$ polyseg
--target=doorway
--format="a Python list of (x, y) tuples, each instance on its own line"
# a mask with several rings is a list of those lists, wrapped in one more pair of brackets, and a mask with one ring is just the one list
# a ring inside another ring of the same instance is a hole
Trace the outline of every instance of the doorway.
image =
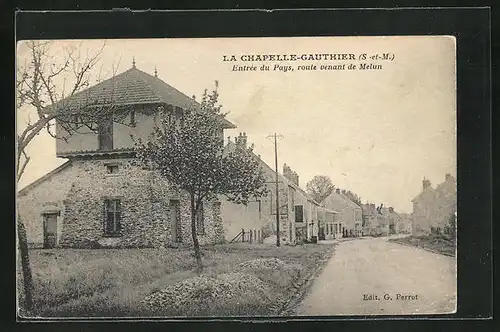
[(43, 234), (44, 241), (43, 248), (48, 249), (55, 248), (57, 241), (57, 219), (58, 213), (48, 213), (43, 215)]

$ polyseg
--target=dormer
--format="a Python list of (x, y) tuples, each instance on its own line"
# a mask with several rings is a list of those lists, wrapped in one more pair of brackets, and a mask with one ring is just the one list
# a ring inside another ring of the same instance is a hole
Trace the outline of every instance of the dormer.
[[(133, 137), (147, 139), (153, 130), (155, 116), (161, 111), (166, 111), (171, 117), (173, 121), (180, 123), (186, 110), (200, 108), (197, 102), (155, 76), (150, 75), (134, 67), (109, 79), (99, 83), (57, 103), (50, 106), (49, 111), (65, 113), (56, 119), (56, 135), (61, 138), (56, 141), (56, 153), (58, 157), (70, 158), (124, 154), (131, 154), (134, 146)], [(235, 128), (233, 124), (226, 120), (221, 131), (222, 138), (224, 129)]]

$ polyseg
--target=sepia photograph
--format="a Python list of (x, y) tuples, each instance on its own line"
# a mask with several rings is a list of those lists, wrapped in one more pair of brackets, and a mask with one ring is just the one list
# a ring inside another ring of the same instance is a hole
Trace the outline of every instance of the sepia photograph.
[(29, 319), (118, 318), (308, 317), (442, 315), (457, 312), (457, 205), (456, 42), (453, 36), (428, 36), (188, 38), (53, 40), (21, 40), (16, 44), (16, 181), (16, 258), (17, 315)]

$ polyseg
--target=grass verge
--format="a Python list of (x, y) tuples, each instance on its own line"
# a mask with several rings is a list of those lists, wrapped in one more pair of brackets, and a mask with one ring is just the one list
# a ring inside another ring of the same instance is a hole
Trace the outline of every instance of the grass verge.
[[(254, 296), (234, 298), (227, 302), (216, 301), (206, 309), (193, 307), (185, 311), (169, 308), (161, 308), (153, 312), (141, 306), (141, 301), (151, 294), (195, 276), (195, 266), (191, 250), (181, 249), (71, 249), (31, 250), (30, 256), (35, 286), (35, 298), (38, 316), (47, 317), (130, 317), (159, 316), (236, 316), (275, 315), (273, 308), (291, 296), (297, 284), (301, 284), (316, 267), (318, 261), (322, 260), (330, 249), (331, 245), (320, 245), (308, 244), (294, 247), (284, 246), (278, 248), (269, 245), (240, 243), (220, 245), (203, 248), (204, 276), (214, 278), (227, 273), (244, 272), (259, 278), (269, 289), (268, 301), (261, 301)], [(299, 267), (292, 273), (285, 269), (277, 269), (273, 271), (257, 269), (243, 270), (238, 264), (258, 258), (277, 258), (288, 264)]]
[(401, 238), (391, 239), (388, 241), (405, 245), (413, 246), (427, 250), (444, 255), (455, 257), (456, 246), (455, 242), (448, 238), (444, 236), (430, 234), (428, 235), (414, 236), (410, 236)]

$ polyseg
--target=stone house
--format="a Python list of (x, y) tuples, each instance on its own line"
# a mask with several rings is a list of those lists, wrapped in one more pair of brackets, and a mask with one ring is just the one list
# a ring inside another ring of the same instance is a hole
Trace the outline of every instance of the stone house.
[(449, 221), (451, 217), (455, 215), (457, 210), (457, 186), (456, 179), (449, 174), (445, 174), (445, 180), (434, 189), (428, 179), (424, 179), (422, 183), (422, 192), (412, 200), (413, 206), (413, 211), (411, 216), (412, 220), (412, 235), (418, 235), (433, 233), (439, 234), (448, 232)]
[[(54, 247), (91, 247), (96, 245), (115, 247), (151, 247), (174, 246), (191, 242), (191, 217), (189, 199), (186, 193), (177, 189), (166, 181), (155, 171), (148, 170), (138, 164), (133, 149), (133, 137), (147, 138), (154, 127), (154, 120), (159, 111), (168, 112), (174, 122), (181, 124), (183, 111), (192, 107), (197, 108), (199, 104), (157, 77), (139, 70), (134, 65), (131, 69), (87, 89), (52, 106), (68, 112), (68, 119), (57, 119), (56, 133), (66, 135), (66, 140), (56, 140), (57, 157), (68, 160), (59, 167), (18, 192), (17, 208), (26, 225), (28, 242), (32, 246), (49, 248)], [(203, 202), (202, 210), (197, 218), (200, 244), (223, 242), (223, 229), (220, 214), (220, 203), (217, 199)], [(88, 107), (89, 112), (111, 102), (114, 106), (97, 124), (87, 120), (78, 110), (82, 107)], [(228, 121), (220, 131), (221, 139), (225, 128), (235, 128)], [(73, 126), (71, 132), (67, 126)]]
[(362, 212), (362, 223), (363, 235), (367, 236), (368, 235), (374, 236), (381, 235), (382, 231), (381, 226), (379, 222), (380, 219), (378, 215), (378, 208), (375, 204), (371, 203), (361, 204)]
[[(320, 231), (332, 231), (327, 235), (332, 236), (335, 222), (334, 211), (323, 208), (308, 195), (299, 185), (299, 175), (284, 163), (282, 174), (278, 173), (278, 184), (280, 223), (280, 241), (285, 244), (295, 244), (305, 240), (310, 240), (313, 236), (317, 237)], [(256, 199), (245, 205), (232, 203), (221, 197), (221, 212), (226, 240), (230, 241), (243, 230), (247, 232), (253, 229), (260, 229), (264, 235), (272, 235), (276, 233), (276, 171), (264, 162), (257, 154), (253, 156), (259, 161), (266, 178), (267, 195)], [(225, 149), (233, 149), (247, 146), (247, 137), (245, 133), (241, 133), (233, 141), (229, 138)]]
[(342, 234), (345, 236), (362, 236), (362, 208), (355, 203), (345, 195), (338, 188), (320, 203), (326, 208), (338, 212), (337, 221), (342, 224)]
[(376, 206), (372, 203), (362, 204), (363, 214), (363, 235), (382, 236), (386, 236), (392, 234), (400, 234), (402, 217), (395, 211), (393, 207), (384, 207), (384, 205)]

